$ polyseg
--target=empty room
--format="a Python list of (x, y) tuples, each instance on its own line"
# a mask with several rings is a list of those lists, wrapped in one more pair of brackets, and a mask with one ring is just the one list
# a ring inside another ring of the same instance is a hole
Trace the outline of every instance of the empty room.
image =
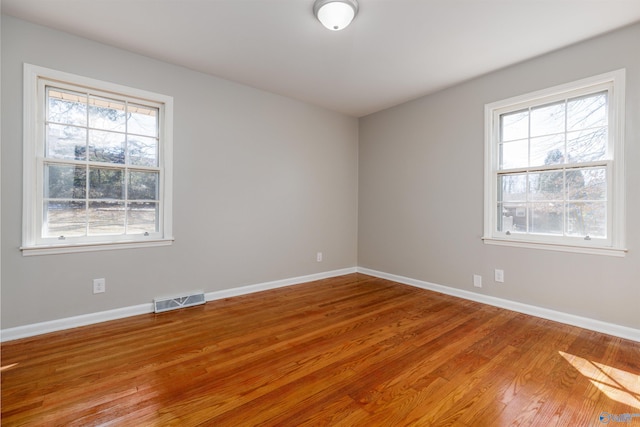
[(1, 6), (1, 271), (0, 294), (1, 425), (5, 426), (512, 426), (640, 425), (640, 0), (2, 0)]

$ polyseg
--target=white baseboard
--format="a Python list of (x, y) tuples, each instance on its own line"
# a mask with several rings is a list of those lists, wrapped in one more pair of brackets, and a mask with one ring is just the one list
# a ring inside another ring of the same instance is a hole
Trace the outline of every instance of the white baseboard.
[(402, 276), (386, 273), (361, 267), (357, 267), (357, 272), (364, 274), (389, 280), (408, 285), (441, 293), (498, 307), (546, 319), (627, 339), (640, 342), (640, 330), (628, 327), (579, 316), (531, 305), (459, 289), (427, 282)]
[(357, 272), (357, 267), (350, 267), (352, 268), (347, 268), (309, 275), (274, 281), (234, 288), (211, 292), (205, 294), (206, 301), (210, 301), (248, 294), (283, 287), (310, 282), (327, 278), (336, 277)]
[[(77, 327), (143, 314), (153, 313), (153, 303), (148, 303), (99, 312), (65, 318), (0, 330), (0, 342), (4, 342)], [(205, 295), (206, 300), (209, 301), (293, 285), (344, 275), (357, 272), (355, 267), (354, 267), (285, 279), (207, 293)]]
[(99, 312), (65, 318), (22, 326), (4, 329), (0, 331), (0, 342), (4, 342), (38, 335), (63, 330), (89, 325), (106, 321), (119, 319), (132, 316), (149, 313), (153, 312), (153, 303), (148, 303)]

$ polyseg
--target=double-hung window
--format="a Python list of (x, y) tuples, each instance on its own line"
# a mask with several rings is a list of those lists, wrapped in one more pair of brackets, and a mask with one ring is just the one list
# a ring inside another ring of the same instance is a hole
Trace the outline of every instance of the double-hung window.
[(171, 166), (172, 162), (171, 131), (172, 98), (166, 96), (25, 64), (24, 190), (23, 251), (24, 255), (46, 253), (67, 252), (167, 244), (171, 243)]
[(624, 125), (624, 69), (580, 81), (486, 105), (485, 110), (485, 208), (484, 241), (488, 243), (624, 256), (624, 150), (623, 143)]

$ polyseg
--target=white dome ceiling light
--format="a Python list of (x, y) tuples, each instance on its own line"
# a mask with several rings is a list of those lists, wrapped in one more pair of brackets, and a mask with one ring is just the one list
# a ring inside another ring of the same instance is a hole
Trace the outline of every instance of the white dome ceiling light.
[(338, 31), (347, 27), (355, 17), (358, 11), (358, 4), (356, 0), (316, 0), (313, 7), (314, 14), (321, 23), (328, 29), (334, 31)]

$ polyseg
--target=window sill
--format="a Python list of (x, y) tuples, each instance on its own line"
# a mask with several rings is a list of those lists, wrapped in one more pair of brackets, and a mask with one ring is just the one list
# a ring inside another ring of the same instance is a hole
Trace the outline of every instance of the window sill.
[(167, 246), (172, 244), (174, 240), (172, 237), (168, 239), (145, 241), (115, 242), (111, 243), (93, 243), (73, 244), (59, 245), (37, 246), (25, 246), (20, 248), (24, 257), (25, 256), (52, 255), (57, 254), (76, 253), (100, 251), (124, 249), (143, 248), (152, 247)]
[(577, 246), (558, 244), (539, 243), (519, 241), (500, 239), (488, 237), (483, 237), (482, 239), (485, 244), (526, 248), (576, 253), (622, 257), (626, 256), (627, 249), (614, 248), (608, 247), (595, 247)]

